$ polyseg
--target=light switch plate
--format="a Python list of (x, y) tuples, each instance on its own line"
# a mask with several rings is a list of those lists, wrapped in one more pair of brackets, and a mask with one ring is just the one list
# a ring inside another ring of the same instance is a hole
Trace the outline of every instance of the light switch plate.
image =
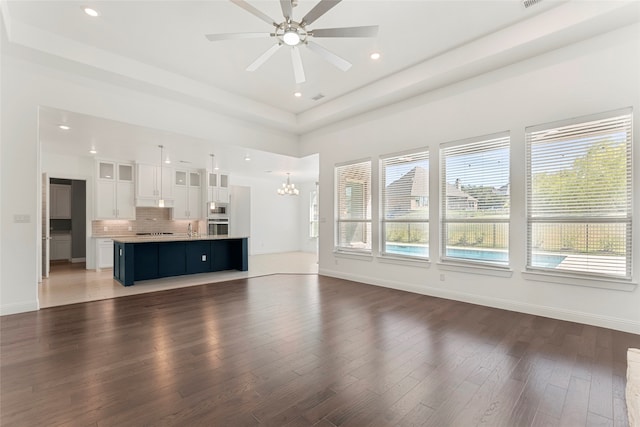
[(14, 214), (14, 218), (13, 222), (16, 223), (30, 223), (30, 215), (28, 214)]

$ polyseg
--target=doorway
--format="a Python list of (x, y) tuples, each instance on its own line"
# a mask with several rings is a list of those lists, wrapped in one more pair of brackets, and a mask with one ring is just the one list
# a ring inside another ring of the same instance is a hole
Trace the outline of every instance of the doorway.
[(44, 172), (43, 176), (42, 199), (42, 279), (57, 271), (65, 271), (71, 268), (86, 268), (86, 180), (49, 177)]

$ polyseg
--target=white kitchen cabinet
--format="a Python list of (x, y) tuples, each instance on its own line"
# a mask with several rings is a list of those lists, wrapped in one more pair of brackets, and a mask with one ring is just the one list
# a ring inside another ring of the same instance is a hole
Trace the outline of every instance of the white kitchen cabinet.
[(108, 161), (97, 161), (97, 168), (96, 191), (96, 212), (95, 219), (135, 219), (134, 188), (134, 168), (133, 164), (112, 162)]
[(229, 174), (225, 172), (207, 171), (208, 180), (207, 197), (207, 203), (212, 201), (222, 203), (229, 203), (229, 188), (230, 184), (229, 179)]
[(161, 198), (165, 200), (165, 206), (172, 206), (174, 197), (173, 194), (173, 168), (141, 163), (136, 163), (136, 172), (135, 201), (136, 206), (144, 206), (149, 207), (158, 206), (158, 202)]
[(200, 171), (174, 170), (173, 191), (174, 200), (173, 213), (173, 219), (199, 219), (203, 217), (202, 186), (202, 180)]
[(70, 185), (54, 184), (50, 184), (50, 219), (71, 219), (71, 198), (72, 194)]
[(112, 268), (114, 259), (113, 256), (113, 239), (109, 238), (96, 238), (96, 268), (98, 272), (103, 268)]
[(71, 234), (52, 234), (50, 242), (50, 260), (71, 260)]

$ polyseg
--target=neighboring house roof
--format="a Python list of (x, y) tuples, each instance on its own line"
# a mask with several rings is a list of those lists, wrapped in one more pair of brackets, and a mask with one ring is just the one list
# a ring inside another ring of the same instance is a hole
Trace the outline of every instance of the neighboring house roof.
[(406, 195), (406, 190), (410, 188), (410, 195), (416, 197), (423, 196), (428, 196), (429, 182), (429, 177), (428, 172), (423, 168), (419, 167), (415, 167), (396, 180), (391, 183), (386, 187), (387, 193), (399, 195), (401, 197)]
[(460, 198), (469, 200), (473, 200), (477, 201), (477, 199), (459, 188), (454, 184), (447, 183), (447, 197), (450, 198)]

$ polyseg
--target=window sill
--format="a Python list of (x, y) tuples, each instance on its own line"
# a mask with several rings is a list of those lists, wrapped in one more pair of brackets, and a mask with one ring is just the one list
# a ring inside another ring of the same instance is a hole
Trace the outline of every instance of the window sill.
[(638, 283), (628, 282), (630, 281), (602, 278), (595, 278), (580, 276), (562, 275), (530, 271), (523, 271), (522, 276), (527, 280), (537, 281), (551, 283), (586, 287), (633, 292), (636, 288)]
[(468, 265), (449, 263), (439, 262), (437, 264), (440, 269), (450, 271), (454, 271), (467, 273), (484, 275), (500, 277), (512, 277), (514, 271), (507, 267), (498, 267), (479, 265)]
[(405, 257), (384, 255), (381, 255), (376, 258), (378, 262), (391, 264), (404, 265), (408, 266), (426, 268), (430, 268), (431, 262), (427, 259), (421, 259)]
[(335, 251), (333, 253), (335, 257), (349, 259), (372, 262), (374, 257), (370, 252), (357, 252), (333, 250)]

